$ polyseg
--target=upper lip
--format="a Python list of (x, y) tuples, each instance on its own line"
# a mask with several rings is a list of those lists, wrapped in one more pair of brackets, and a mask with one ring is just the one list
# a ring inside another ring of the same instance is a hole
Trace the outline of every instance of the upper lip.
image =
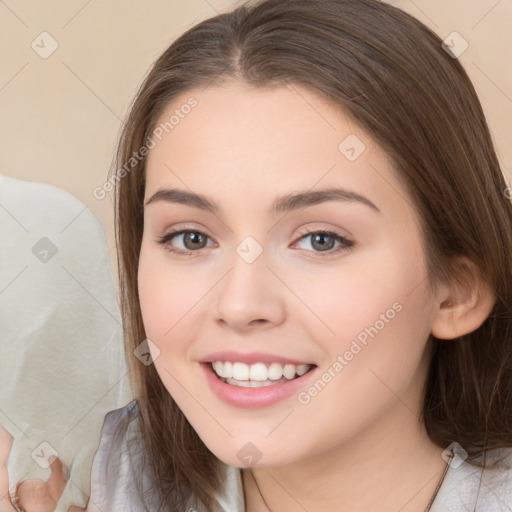
[(254, 364), (259, 362), (264, 363), (271, 363), (276, 362), (282, 364), (291, 364), (295, 365), (310, 364), (314, 363), (301, 361), (296, 359), (264, 352), (253, 352), (245, 353), (225, 350), (227, 351), (220, 351), (209, 354), (200, 360), (201, 363), (209, 363), (217, 361), (221, 361), (240, 362), (248, 364)]

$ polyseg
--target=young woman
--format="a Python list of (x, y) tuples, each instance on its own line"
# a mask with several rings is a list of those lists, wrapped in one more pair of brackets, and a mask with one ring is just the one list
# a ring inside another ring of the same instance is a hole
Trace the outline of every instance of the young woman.
[(140, 89), (125, 126), (111, 183), (116, 185), (116, 223), (126, 347), (137, 397), (130, 405), (107, 415), (94, 465), (89, 510), (305, 511), (494, 511), (511, 509), (512, 383), (512, 206), (478, 97), (461, 64), (437, 36), (410, 15), (377, 0), (266, 0), (251, 3), (200, 23), (178, 38), (156, 62)]

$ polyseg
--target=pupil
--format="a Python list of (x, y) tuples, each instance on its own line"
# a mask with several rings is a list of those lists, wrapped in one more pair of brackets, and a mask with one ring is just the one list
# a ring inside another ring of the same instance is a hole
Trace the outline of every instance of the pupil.
[[(186, 246), (188, 246), (187, 241), (191, 241), (192, 245), (195, 244), (200, 243), (200, 239), (202, 238), (202, 235), (193, 232), (189, 232), (185, 234), (184, 241)], [(194, 247), (191, 248), (198, 248), (193, 246)]]
[(317, 234), (313, 236), (313, 240), (312, 244), (314, 248), (316, 243), (318, 243), (318, 238), (323, 239), (327, 238), (331, 240), (331, 244), (322, 243), (320, 242), (318, 246), (318, 248), (322, 249), (326, 249), (327, 245), (329, 245), (328, 249), (332, 248), (332, 244), (334, 241), (332, 238), (325, 234)]

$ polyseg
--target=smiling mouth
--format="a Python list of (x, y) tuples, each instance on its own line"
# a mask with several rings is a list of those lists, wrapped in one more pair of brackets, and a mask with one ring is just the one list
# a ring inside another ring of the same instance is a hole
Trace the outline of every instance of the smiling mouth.
[(273, 363), (264, 363), (260, 362), (249, 365), (241, 362), (221, 361), (207, 363), (211, 370), (222, 382), (234, 386), (256, 388), (270, 386), (295, 380), (306, 374), (317, 366), (313, 364), (301, 364), (301, 365)]

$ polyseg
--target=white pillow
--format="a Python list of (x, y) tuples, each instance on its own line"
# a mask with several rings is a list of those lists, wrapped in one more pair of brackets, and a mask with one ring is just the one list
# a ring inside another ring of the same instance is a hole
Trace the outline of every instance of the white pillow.
[(106, 237), (102, 225), (86, 205), (68, 193), (52, 185), (24, 181), (0, 175), (0, 423), (14, 438), (13, 447), (7, 462), (11, 497), (20, 481), (31, 479), (48, 480), (51, 473), (48, 457), (56, 452), (70, 470), (70, 478), (55, 511), (66, 512), (71, 505), (85, 507), (90, 493), (90, 478), (93, 457), (98, 446), (105, 413), (128, 404), (133, 399), (128, 378), (122, 341), (122, 327)]

